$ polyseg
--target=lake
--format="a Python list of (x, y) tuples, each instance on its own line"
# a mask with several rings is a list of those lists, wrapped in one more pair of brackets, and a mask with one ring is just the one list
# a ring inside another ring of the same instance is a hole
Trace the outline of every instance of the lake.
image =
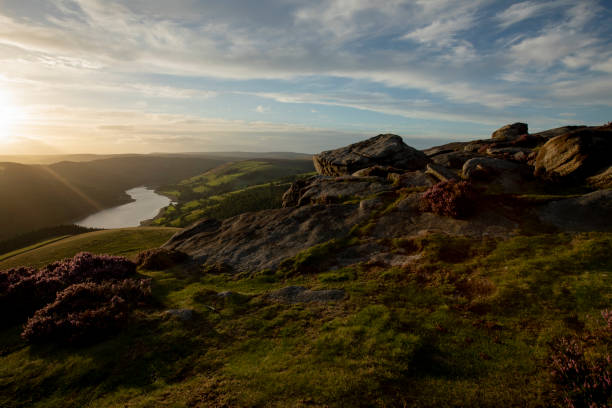
[(152, 190), (144, 187), (138, 187), (125, 191), (135, 201), (115, 207), (103, 210), (75, 223), (78, 225), (91, 228), (102, 228), (107, 229), (139, 226), (141, 222), (155, 217), (159, 212), (159, 210), (169, 205), (172, 201), (167, 197), (163, 196), (156, 193)]

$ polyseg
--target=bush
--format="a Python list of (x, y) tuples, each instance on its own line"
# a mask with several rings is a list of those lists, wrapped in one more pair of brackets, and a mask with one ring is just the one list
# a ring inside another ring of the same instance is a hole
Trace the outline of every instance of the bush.
[(156, 248), (139, 253), (136, 261), (137, 265), (145, 269), (152, 270), (164, 270), (176, 265), (184, 262), (188, 259), (188, 255), (180, 251), (164, 249), (162, 248)]
[(560, 338), (551, 345), (553, 351), (550, 361), (551, 374), (553, 381), (560, 389), (565, 405), (569, 408), (599, 408), (610, 407), (609, 402), (612, 395), (612, 360), (608, 354), (587, 359), (587, 354), (585, 350), (587, 344), (609, 343), (612, 326), (612, 313), (605, 309), (602, 314), (605, 324), (601, 329), (582, 337)]
[(121, 281), (99, 283), (91, 282), (75, 284), (70, 286), (59, 293), (54, 302), (37, 311), (27, 322), (21, 335), (25, 339), (32, 342), (55, 341), (75, 343), (99, 339), (117, 331), (127, 322), (130, 309), (135, 305), (140, 305), (147, 301), (151, 294), (149, 280), (141, 280), (128, 279)]
[(437, 184), (428, 189), (422, 196), (420, 207), (422, 211), (432, 212), (439, 215), (450, 216), (456, 218), (461, 218), (470, 215), (473, 209), (475, 192), (470, 183), (463, 181), (449, 180)]
[(87, 253), (79, 253), (75, 257), (52, 263), (39, 270), (32, 268), (20, 268), (0, 272), (0, 311), (7, 317), (2, 320), (2, 325), (10, 325), (23, 320), (31, 315), (37, 310), (54, 301), (56, 294), (71, 285), (87, 282), (94, 282), (98, 283), (111, 280), (119, 280), (134, 276), (136, 265), (127, 258), (103, 255), (94, 255)]

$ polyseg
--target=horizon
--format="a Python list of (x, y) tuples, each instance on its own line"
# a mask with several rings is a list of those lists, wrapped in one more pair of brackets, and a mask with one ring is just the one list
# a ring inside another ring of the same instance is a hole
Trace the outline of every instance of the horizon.
[(562, 0), (509, 2), (489, 0), (471, 0), (456, 4), (448, 0), (383, 0), (375, 4), (358, 0), (334, 0), (303, 3), (271, 0), (254, 3), (244, 0), (229, 4), (202, 0), (187, 0), (175, 5), (162, 1), (53, 0), (27, 2), (0, 0), (0, 152), (4, 155), (125, 154), (243, 152), (321, 152), (386, 132), (401, 135), (408, 145), (421, 149), (453, 141), (486, 138), (496, 129), (508, 123), (526, 122), (531, 133), (567, 125), (601, 125), (609, 121), (612, 104), (612, 50), (611, 5), (599, 0), (572, 1)]

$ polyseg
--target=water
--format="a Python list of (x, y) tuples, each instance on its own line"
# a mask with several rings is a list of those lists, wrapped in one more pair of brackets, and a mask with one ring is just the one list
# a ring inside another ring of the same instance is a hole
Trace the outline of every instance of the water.
[(171, 203), (170, 199), (144, 187), (138, 187), (125, 191), (136, 201), (119, 206), (103, 210), (75, 223), (84, 227), (95, 228), (102, 228), (107, 229), (139, 226), (141, 222), (155, 217), (159, 212), (159, 210), (167, 206)]

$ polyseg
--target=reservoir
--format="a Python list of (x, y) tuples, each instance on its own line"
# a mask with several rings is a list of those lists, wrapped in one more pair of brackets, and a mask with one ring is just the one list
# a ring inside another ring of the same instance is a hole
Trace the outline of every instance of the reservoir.
[(141, 222), (155, 217), (161, 209), (167, 206), (171, 203), (170, 199), (144, 187), (138, 187), (125, 191), (134, 201), (130, 203), (107, 209), (91, 215), (75, 223), (78, 225), (91, 228), (102, 228), (107, 229), (139, 226)]

